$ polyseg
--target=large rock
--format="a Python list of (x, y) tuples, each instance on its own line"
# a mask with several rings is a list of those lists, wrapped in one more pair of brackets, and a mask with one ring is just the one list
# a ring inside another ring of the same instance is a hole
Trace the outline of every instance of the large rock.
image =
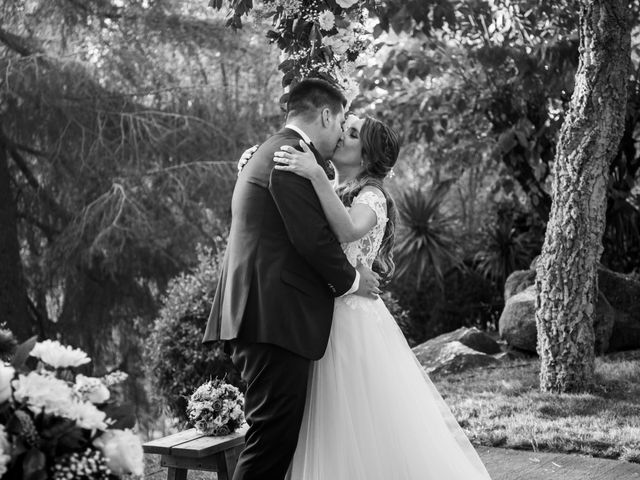
[[(596, 352), (601, 353), (629, 349), (640, 348), (640, 281), (628, 275), (621, 274), (599, 266), (598, 271), (598, 281), (599, 291), (594, 328), (596, 339)], [(536, 257), (531, 265), (530, 270), (515, 271), (507, 279), (504, 290), (505, 308), (499, 322), (501, 335), (510, 346), (534, 353), (537, 339), (535, 324), (535, 269), (540, 257)]]
[(607, 351), (616, 351), (640, 348), (640, 281), (630, 276), (609, 270), (603, 267), (598, 267), (598, 286), (600, 291), (607, 299), (613, 309), (612, 331)]
[(429, 375), (435, 375), (460, 372), (472, 368), (494, 364), (499, 361), (492, 356), (472, 349), (458, 341), (452, 341), (435, 347), (431, 345), (422, 344), (414, 348), (413, 350), (421, 364)]
[[(508, 299), (499, 321), (499, 332), (501, 336), (510, 346), (529, 352), (536, 352), (537, 340), (537, 329), (535, 317), (536, 299), (536, 289), (534, 284)], [(616, 313), (604, 295), (600, 293), (597, 300), (594, 328), (596, 341), (595, 348), (598, 354), (604, 353), (609, 350), (616, 317)]]
[(501, 350), (500, 345), (488, 334), (474, 327), (469, 328), (461, 327), (456, 330), (442, 334), (426, 341), (422, 345), (427, 345), (432, 348), (448, 343), (457, 341), (472, 349), (482, 353), (491, 354), (499, 353)]
[(504, 292), (504, 298), (505, 302), (513, 296), (521, 292), (527, 288), (535, 284), (536, 272), (535, 270), (519, 270), (511, 273), (505, 281)]
[(637, 280), (630, 276), (609, 270), (601, 266), (598, 270), (598, 286), (601, 292), (605, 295), (609, 302), (615, 310), (631, 314), (635, 314), (635, 318), (640, 320), (640, 281)]
[(467, 328), (463, 327), (454, 331), (446, 333), (431, 339), (417, 346), (413, 350), (422, 365), (428, 373), (434, 374), (458, 372), (469, 368), (491, 364), (497, 361), (492, 355), (501, 352), (500, 345), (490, 336), (476, 328)]
[(536, 298), (536, 290), (534, 284), (522, 291), (512, 296), (507, 300), (499, 321), (499, 332), (501, 337), (512, 347), (531, 352), (536, 352), (537, 336), (537, 331), (535, 318)]

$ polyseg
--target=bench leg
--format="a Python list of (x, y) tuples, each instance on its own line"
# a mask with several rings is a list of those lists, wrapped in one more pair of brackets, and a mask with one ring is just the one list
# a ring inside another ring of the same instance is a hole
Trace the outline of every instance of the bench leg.
[(238, 453), (233, 450), (226, 450), (225, 453), (225, 463), (227, 472), (230, 480), (234, 473), (236, 468), (238, 457)]
[(188, 470), (182, 468), (168, 467), (168, 471), (167, 478), (169, 480), (187, 480), (187, 476)]

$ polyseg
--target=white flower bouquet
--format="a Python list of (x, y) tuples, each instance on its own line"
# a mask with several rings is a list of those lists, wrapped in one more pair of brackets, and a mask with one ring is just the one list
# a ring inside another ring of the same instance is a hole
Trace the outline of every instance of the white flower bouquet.
[(207, 435), (221, 436), (228, 435), (240, 427), (244, 422), (244, 415), (243, 408), (244, 398), (239, 389), (218, 379), (214, 379), (207, 382), (196, 389), (189, 399), (187, 407), (188, 418), (198, 432)]
[[(91, 361), (84, 351), (65, 346), (56, 341), (37, 342), (35, 337), (17, 347), (11, 365), (0, 361), (0, 477), (32, 479), (113, 479), (143, 475), (143, 452), (140, 440), (130, 429), (134, 426), (135, 418), (128, 407), (113, 402), (110, 388), (126, 378), (126, 374), (117, 371), (103, 377), (90, 377), (76, 373), (74, 369)], [(29, 356), (37, 360), (35, 368), (27, 368)]]

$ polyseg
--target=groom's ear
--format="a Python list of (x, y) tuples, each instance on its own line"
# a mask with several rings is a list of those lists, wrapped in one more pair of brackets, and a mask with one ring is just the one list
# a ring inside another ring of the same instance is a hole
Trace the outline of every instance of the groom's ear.
[(332, 113), (331, 115), (331, 110), (328, 108), (323, 108), (321, 111), (321, 122), (323, 127), (328, 127), (330, 124)]

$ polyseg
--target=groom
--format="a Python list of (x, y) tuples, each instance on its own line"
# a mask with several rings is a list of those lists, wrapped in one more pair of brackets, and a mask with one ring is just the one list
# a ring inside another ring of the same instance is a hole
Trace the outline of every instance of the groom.
[(301, 139), (308, 143), (321, 165), (330, 158), (342, 134), (346, 101), (342, 93), (329, 83), (318, 79), (300, 81), (291, 91), (287, 105), (287, 126), (263, 143), (239, 175), (232, 198), (232, 221), (226, 254), (203, 342), (227, 339), (232, 360), (246, 382), (245, 411), (248, 426), (244, 450), (240, 455), (233, 480), (283, 480), (294, 453), (303, 415), (310, 364), (324, 355), (331, 329), (334, 298), (351, 293), (374, 297), (378, 284), (377, 275), (361, 265), (355, 270), (347, 260), (326, 219), (310, 181), (291, 173), (273, 169), (274, 152), (284, 145), (298, 147)]

